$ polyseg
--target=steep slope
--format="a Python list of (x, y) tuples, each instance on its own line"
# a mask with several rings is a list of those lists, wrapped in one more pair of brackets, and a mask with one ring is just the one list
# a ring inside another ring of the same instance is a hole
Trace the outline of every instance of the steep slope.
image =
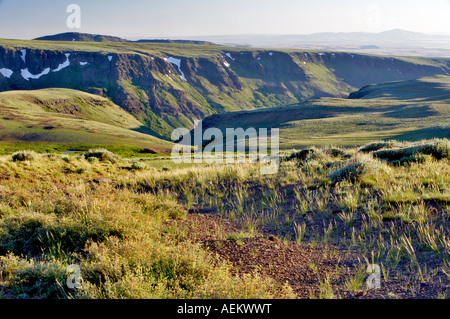
[(108, 144), (134, 145), (152, 150), (157, 153), (168, 153), (172, 146), (169, 142), (144, 133), (149, 130), (141, 123), (121, 108), (105, 98), (83, 92), (67, 89), (44, 89), (33, 91), (12, 91), (0, 93), (0, 141), (7, 142), (48, 142), (71, 143)]
[(449, 59), (396, 58), (346, 53), (284, 50), (268, 50), (174, 43), (140, 43), (29, 41), (0, 40), (0, 91), (39, 89), (53, 87), (69, 88), (105, 96), (134, 116), (152, 131), (154, 135), (169, 138), (174, 128), (179, 127), (192, 128), (195, 121), (217, 113), (252, 109), (303, 102), (308, 99), (322, 97), (343, 97), (365, 85), (382, 82), (415, 79), (423, 76), (450, 73)]
[(443, 137), (450, 138), (450, 76), (433, 76), (411, 81), (403, 81), (367, 86), (352, 94), (350, 99), (323, 98), (310, 100), (303, 103), (287, 106), (212, 115), (201, 122), (204, 130), (214, 127), (221, 129), (226, 136), (226, 128), (280, 128), (280, 142), (282, 148), (300, 147), (314, 145), (353, 145), (365, 143), (372, 140), (394, 138), (402, 140), (415, 140), (424, 138)]

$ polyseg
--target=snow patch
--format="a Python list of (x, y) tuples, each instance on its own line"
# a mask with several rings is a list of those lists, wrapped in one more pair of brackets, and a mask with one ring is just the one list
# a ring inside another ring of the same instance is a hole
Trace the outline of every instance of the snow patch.
[(257, 60), (261, 60), (261, 57), (258, 57)]
[(187, 80), (184, 74), (181, 69), (181, 59), (173, 58), (174, 57), (170, 57), (168, 58), (164, 58), (164, 60), (168, 62), (177, 66), (179, 73), (180, 71), (181, 77), (184, 81), (188, 81)]
[(67, 67), (71, 65), (70, 64), (69, 58), (70, 54), (66, 53), (65, 55), (66, 57), (66, 61), (61, 64), (54, 70), (51, 72), (58, 72)]
[(108, 56), (108, 60), (111, 62), (113, 58), (113, 56)]
[(34, 75), (29, 72), (28, 68), (21, 70), (21, 74), (24, 79), (28, 81), (31, 79), (38, 79), (42, 76), (47, 74), (50, 72), (50, 68), (47, 68), (42, 72), (40, 74)]
[(225, 66), (229, 68), (230, 66), (230, 64), (225, 61), (224, 64)]
[(324, 53), (319, 53), (320, 56), (327, 55)]
[(26, 49), (23, 49), (19, 52), (21, 52), (21, 57), (24, 63), (26, 64), (26, 56), (27, 52)]
[(230, 59), (234, 61), (236, 59), (232, 57), (230, 53), (226, 53), (226, 56), (230, 58)]
[(305, 57), (308, 57), (308, 53), (304, 52), (306, 53), (304, 53)]
[(9, 69), (5, 68), (1, 68), (3, 69), (0, 69), (0, 74), (1, 74), (6, 78), (10, 78), (13, 73), (13, 71)]
[(269, 55), (272, 56), (273, 56), (273, 52), (269, 52)]
[(81, 66), (84, 66), (88, 64), (88, 62), (79, 62)]

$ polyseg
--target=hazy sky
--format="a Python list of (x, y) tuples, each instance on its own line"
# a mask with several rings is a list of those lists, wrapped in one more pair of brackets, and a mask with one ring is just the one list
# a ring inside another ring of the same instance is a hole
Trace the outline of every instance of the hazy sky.
[[(0, 38), (28, 39), (44, 35), (71, 31), (111, 35), (115, 35), (129, 39), (159, 37), (247, 34), (304, 34), (318, 32), (351, 32), (355, 31), (378, 32), (397, 28), (425, 33), (450, 34), (450, 0), (346, 0), (342, 1), (322, 0), (230, 0), (223, 1), (211, 0), (27, 0), (0, 0)], [(78, 4), (81, 9), (81, 29), (69, 29), (66, 22), (69, 15), (66, 11), (68, 4)]]

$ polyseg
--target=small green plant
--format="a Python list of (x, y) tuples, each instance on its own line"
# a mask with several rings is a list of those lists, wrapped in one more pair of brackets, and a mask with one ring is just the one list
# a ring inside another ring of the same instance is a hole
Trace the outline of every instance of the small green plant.
[(302, 240), (306, 233), (306, 224), (304, 223), (300, 225), (296, 222), (294, 222), (294, 229), (296, 241), (299, 245), (300, 244)]

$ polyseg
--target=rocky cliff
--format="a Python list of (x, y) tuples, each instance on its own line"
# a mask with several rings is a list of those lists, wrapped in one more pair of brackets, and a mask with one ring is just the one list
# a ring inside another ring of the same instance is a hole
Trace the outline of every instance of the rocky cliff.
[(450, 61), (443, 59), (412, 59), (331, 52), (312, 52), (219, 47), (209, 45), (136, 43), (93, 44), (73, 45), (61, 42), (23, 41), (12, 42), (3, 39), (0, 43), (0, 91), (38, 89), (55, 87), (75, 89), (108, 97), (146, 125), (158, 136), (169, 138), (174, 127), (192, 127), (194, 120), (202, 119), (209, 115), (228, 111), (245, 110), (300, 102), (313, 97), (347, 97), (350, 92), (372, 83), (413, 79), (425, 76), (450, 73)]

